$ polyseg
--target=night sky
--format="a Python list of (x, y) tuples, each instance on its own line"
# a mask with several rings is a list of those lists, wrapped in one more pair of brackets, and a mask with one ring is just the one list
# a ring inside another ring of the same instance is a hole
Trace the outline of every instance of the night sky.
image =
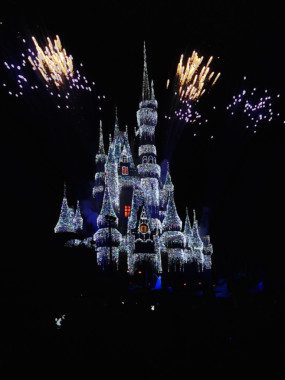
[[(41, 5), (35, 2), (18, 2), (6, 1), (2, 6), (0, 31), (1, 59), (13, 60), (19, 53), (18, 45), (21, 38), (33, 35), (39, 38), (59, 34), (67, 51), (71, 53), (77, 62), (83, 62), (86, 75), (97, 83), (98, 92), (107, 96), (105, 111), (100, 113), (89, 98), (78, 99), (77, 110), (69, 114), (58, 110), (43, 96), (37, 99), (26, 96), (22, 100), (11, 98), (1, 87), (2, 175), (2, 187), (6, 191), (2, 200), (2, 220), (7, 228), (1, 238), (11, 243), (11, 248), (1, 253), (8, 261), (7, 270), (23, 264), (37, 269), (44, 266), (50, 254), (56, 262), (56, 254), (45, 251), (57, 220), (62, 196), (63, 180), (67, 182), (70, 202), (86, 197), (91, 188), (94, 175), (94, 157), (97, 149), (99, 118), (103, 120), (105, 131), (111, 131), (115, 105), (118, 106), (119, 119), (122, 129), (127, 123), (131, 136), (136, 122), (135, 116), (141, 94), (143, 55), (143, 41), (146, 40), (149, 74), (154, 80), (160, 118), (156, 136), (160, 160), (171, 158), (170, 166), (175, 189), (175, 199), (180, 216), (184, 219), (185, 207), (195, 208), (204, 228), (208, 225), (215, 251), (215, 269), (221, 276), (233, 270), (261, 272), (269, 268), (277, 275), (280, 271), (283, 254), (282, 208), (284, 192), (284, 106), (284, 99), (281, 104), (282, 121), (259, 129), (255, 135), (236, 120), (232, 121), (225, 114), (224, 109), (230, 98), (242, 88), (244, 74), (253, 86), (266, 88), (285, 97), (283, 60), (284, 10), (283, 1), (275, 2), (269, 9), (268, 4), (251, 4), (247, 1), (232, 2), (132, 1), (110, 1), (82, 2), (75, 4), (51, 1)], [(203, 100), (203, 108), (206, 112), (216, 106), (217, 110), (207, 128), (198, 131), (194, 138), (192, 126), (166, 124), (163, 118), (170, 105), (165, 89), (166, 80), (172, 76), (181, 53), (190, 53), (194, 49), (207, 56), (214, 55), (214, 67), (223, 74), (216, 86)], [(1, 65), (0, 78), (2, 83), (7, 73)], [(29, 250), (22, 252), (27, 243)]]

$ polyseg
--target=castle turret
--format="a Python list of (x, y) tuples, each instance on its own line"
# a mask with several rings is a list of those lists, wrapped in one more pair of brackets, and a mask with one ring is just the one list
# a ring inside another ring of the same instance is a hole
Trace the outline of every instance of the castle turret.
[(168, 263), (168, 270), (172, 269), (176, 270), (180, 270), (182, 268), (184, 261), (184, 251), (185, 239), (184, 235), (181, 231), (182, 227), (182, 222), (178, 215), (174, 199), (174, 192), (170, 192), (169, 195), (166, 211), (166, 214), (162, 224), (162, 228), (163, 232), (161, 238), (161, 245), (162, 255), (167, 255)]
[(99, 140), (98, 152), (97, 153), (95, 158), (96, 168), (95, 181), (95, 185), (93, 189), (93, 196), (95, 199), (95, 210), (99, 213), (102, 203), (105, 185), (105, 166), (107, 159), (105, 152), (103, 136), (103, 132), (102, 121), (100, 121)]
[(196, 214), (194, 209), (193, 212), (193, 226), (192, 230), (193, 238), (193, 252), (195, 260), (197, 261), (198, 269), (201, 270), (203, 269), (204, 258), (203, 255), (203, 242), (200, 236), (198, 224), (198, 222), (196, 218)]
[(114, 130), (113, 143), (114, 155), (117, 163), (118, 163), (122, 149), (123, 149), (124, 139), (124, 133), (121, 131), (120, 130), (119, 126), (118, 113), (117, 106), (115, 110), (115, 115)]
[(189, 263), (193, 261), (193, 235), (192, 231), (191, 224), (188, 212), (188, 208), (186, 208), (186, 215), (185, 219), (184, 228), (183, 232), (185, 237), (185, 261)]
[(77, 232), (81, 231), (83, 228), (83, 219), (81, 213), (79, 202), (80, 201), (77, 201), (77, 205), (75, 215), (73, 221), (74, 226), (74, 230)]
[(119, 188), (118, 171), (118, 167), (117, 160), (115, 154), (117, 139), (114, 139), (113, 142), (110, 142), (107, 160), (105, 167), (106, 179), (106, 185), (108, 185), (110, 196), (111, 202), (112, 200), (112, 205), (116, 213), (118, 212), (119, 208)]
[(75, 232), (73, 223), (74, 213), (73, 209), (68, 206), (67, 198), (66, 193), (66, 186), (64, 183), (64, 193), (62, 202), (61, 209), (58, 221), (54, 229), (55, 234), (56, 233), (71, 232)]
[(97, 252), (97, 260), (98, 264), (104, 268), (110, 263), (111, 258), (112, 262), (118, 264), (119, 247), (121, 240), (121, 233), (117, 230), (118, 224), (118, 219), (115, 212), (112, 204), (111, 197), (109, 191), (108, 185), (106, 185), (105, 188), (103, 201), (101, 210), (97, 220), (98, 229), (94, 236)]
[(139, 158), (138, 173), (141, 179), (141, 187), (145, 189), (145, 200), (146, 206), (149, 210), (151, 217), (158, 218), (159, 204), (159, 190), (160, 166), (156, 164), (157, 156), (157, 152), (155, 144), (155, 130), (157, 123), (157, 102), (154, 98), (154, 91), (152, 85), (152, 92), (150, 89), (148, 76), (145, 44), (144, 46), (144, 64), (143, 79), (142, 100), (139, 105), (139, 110), (137, 111), (137, 115), (139, 142), (139, 147), (138, 154)]
[(115, 116), (114, 131), (114, 138), (116, 138), (119, 134), (120, 131), (119, 126), (118, 114), (118, 110), (116, 106), (115, 111)]
[(172, 182), (171, 176), (170, 173), (169, 164), (167, 161), (167, 170), (165, 180), (163, 187), (160, 192), (160, 216), (161, 220), (164, 218), (166, 210), (169, 194), (174, 191), (174, 186)]

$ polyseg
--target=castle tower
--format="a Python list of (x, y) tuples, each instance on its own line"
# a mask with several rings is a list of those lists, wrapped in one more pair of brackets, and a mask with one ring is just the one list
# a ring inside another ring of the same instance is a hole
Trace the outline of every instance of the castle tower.
[(118, 112), (117, 108), (116, 106), (115, 113), (114, 131), (113, 138), (113, 146), (115, 159), (117, 163), (118, 163), (121, 153), (123, 147), (124, 139), (124, 134), (122, 131), (121, 132), (119, 127)]
[(68, 206), (67, 198), (66, 193), (66, 186), (64, 183), (64, 193), (62, 202), (61, 209), (58, 221), (54, 229), (54, 232), (57, 233), (71, 232), (75, 232), (73, 223), (74, 213), (73, 209)]
[(193, 253), (193, 235), (192, 231), (191, 224), (188, 212), (188, 208), (186, 208), (186, 215), (185, 219), (184, 228), (183, 232), (185, 237), (185, 262), (190, 263), (192, 262), (194, 258)]
[(139, 143), (138, 155), (139, 157), (138, 172), (140, 179), (141, 186), (144, 190), (145, 204), (152, 218), (158, 218), (159, 214), (159, 189), (160, 167), (156, 162), (157, 158), (157, 153), (155, 143), (155, 130), (157, 123), (157, 102), (154, 97), (153, 84), (151, 91), (148, 76), (146, 56), (146, 49), (144, 44), (144, 62), (143, 79), (142, 100), (139, 105), (139, 109), (137, 112), (137, 116)]
[(162, 189), (160, 193), (160, 209), (159, 216), (160, 214), (160, 218), (162, 221), (165, 215), (169, 194), (174, 191), (174, 186), (172, 182), (171, 176), (170, 174), (169, 163), (167, 163), (167, 171), (164, 184)]
[(106, 185), (108, 186), (110, 197), (112, 204), (113, 208), (117, 214), (119, 210), (119, 188), (118, 169), (118, 165), (117, 160), (115, 155), (115, 151), (118, 138), (112, 140), (112, 142), (110, 141), (109, 149), (108, 154), (107, 160), (105, 165), (106, 181)]
[(203, 252), (203, 242), (200, 236), (199, 230), (198, 223), (196, 216), (195, 210), (193, 210), (193, 226), (192, 230), (193, 238), (193, 254), (198, 266), (199, 271), (203, 270), (204, 259)]
[(173, 191), (169, 193), (169, 196), (166, 210), (166, 214), (162, 224), (162, 228), (163, 232), (161, 238), (161, 244), (162, 256), (167, 255), (167, 263), (168, 261), (167, 269), (176, 271), (183, 269), (184, 257), (184, 253), (185, 239), (184, 235), (181, 231), (182, 227), (182, 222), (178, 215), (174, 199), (174, 193)]
[(77, 201), (77, 205), (75, 215), (73, 221), (74, 226), (74, 230), (77, 232), (81, 231), (83, 228), (83, 219), (81, 213), (79, 202), (80, 201)]
[(121, 235), (117, 228), (118, 226), (118, 219), (115, 212), (112, 204), (111, 197), (109, 191), (108, 185), (106, 185), (105, 188), (103, 201), (101, 210), (97, 220), (98, 229), (94, 235), (95, 242), (97, 251), (97, 264), (103, 268), (106, 268), (110, 263), (110, 258), (114, 264), (118, 265), (119, 248), (121, 241), (122, 236)]
[(105, 165), (107, 160), (107, 156), (105, 153), (104, 143), (103, 136), (103, 132), (102, 121), (100, 121), (99, 142), (98, 152), (95, 159), (96, 167), (95, 181), (95, 185), (93, 189), (93, 196), (95, 199), (95, 210), (98, 214), (100, 211), (103, 199), (105, 184)]

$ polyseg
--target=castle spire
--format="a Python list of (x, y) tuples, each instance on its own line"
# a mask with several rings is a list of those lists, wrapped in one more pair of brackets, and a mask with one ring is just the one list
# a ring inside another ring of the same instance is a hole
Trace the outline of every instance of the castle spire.
[(154, 83), (152, 79), (151, 81), (151, 100), (155, 100), (154, 85)]
[(59, 218), (54, 230), (55, 233), (68, 232), (75, 232), (74, 229), (73, 223), (74, 213), (72, 209), (73, 208), (69, 208), (66, 195), (66, 185), (64, 182), (64, 193), (62, 202), (61, 207)]
[(174, 190), (174, 186), (172, 182), (171, 175), (170, 176), (169, 162), (167, 162), (167, 171), (164, 185), (164, 189), (168, 192), (170, 192)]
[(66, 182), (64, 182), (64, 191), (63, 198), (67, 198), (66, 189)]
[(184, 228), (184, 234), (188, 235), (192, 235), (192, 231), (191, 224), (188, 211), (188, 209), (186, 206), (186, 214)]
[(195, 249), (202, 250), (203, 248), (203, 242), (200, 236), (198, 224), (198, 222), (196, 218), (196, 214), (194, 209), (193, 212), (193, 227), (192, 231), (193, 239), (193, 245)]
[(144, 60), (143, 79), (143, 83), (142, 96), (142, 100), (150, 100), (151, 96), (148, 74), (147, 65), (146, 49), (145, 40), (144, 42)]
[(106, 217), (106, 216), (110, 216), (114, 218), (114, 220), (111, 225), (117, 224), (117, 218), (114, 209), (112, 205), (108, 184), (106, 184), (104, 194), (104, 196), (100, 213), (97, 219), (97, 223), (99, 228), (105, 228), (109, 227), (109, 222)]
[(75, 214), (73, 222), (74, 224), (74, 228), (77, 232), (81, 230), (82, 230), (83, 226), (83, 219), (81, 213), (79, 202), (80, 201), (77, 201), (77, 205)]
[(175, 203), (174, 196), (173, 192), (170, 192), (169, 194), (166, 212), (166, 214), (162, 224), (163, 230), (164, 231), (181, 231), (182, 223), (181, 219), (178, 215)]
[(115, 108), (115, 118), (114, 133), (114, 138), (118, 136), (119, 132), (119, 126), (118, 115), (118, 111), (116, 106)]
[(102, 120), (100, 120), (100, 124), (99, 139), (99, 143), (98, 154), (106, 155), (105, 154), (104, 144), (103, 135)]

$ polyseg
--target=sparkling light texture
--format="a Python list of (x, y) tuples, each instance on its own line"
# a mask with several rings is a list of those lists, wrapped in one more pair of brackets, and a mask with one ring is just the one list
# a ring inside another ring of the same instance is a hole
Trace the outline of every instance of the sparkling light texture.
[(68, 204), (66, 194), (66, 185), (64, 185), (64, 194), (62, 202), (61, 209), (58, 221), (54, 229), (54, 232), (57, 233), (74, 232), (76, 231), (74, 223), (74, 217), (75, 217), (73, 209), (68, 206)]
[[(278, 106), (277, 104), (281, 94), (274, 95), (269, 93), (270, 92), (266, 89), (261, 90), (255, 87), (249, 90), (244, 85), (244, 89), (239, 93), (233, 96), (231, 101), (226, 108), (231, 117), (235, 117), (239, 119), (243, 126), (248, 129), (251, 129), (255, 132), (258, 127), (269, 125), (274, 119), (276, 120), (280, 119), (280, 111), (278, 111)], [(246, 81), (246, 77), (244, 77), (244, 81)]]

